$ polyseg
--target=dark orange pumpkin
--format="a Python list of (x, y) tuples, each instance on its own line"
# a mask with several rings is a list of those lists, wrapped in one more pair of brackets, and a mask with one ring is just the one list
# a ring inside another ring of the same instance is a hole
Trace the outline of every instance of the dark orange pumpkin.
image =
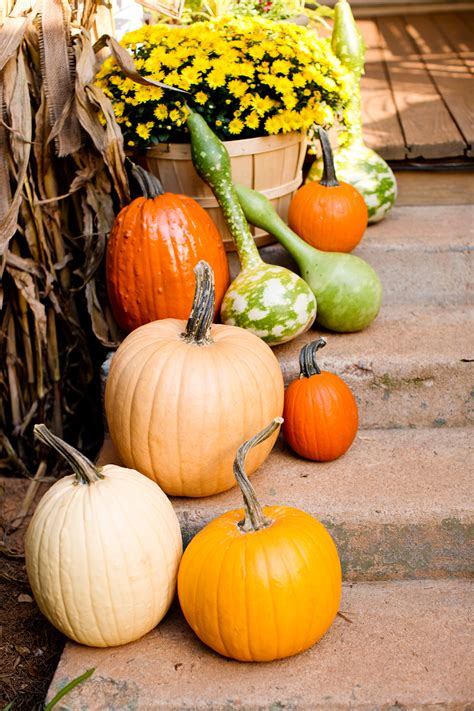
[(319, 182), (308, 182), (297, 191), (291, 202), (288, 215), (289, 226), (303, 239), (315, 248), (325, 251), (348, 252), (352, 251), (362, 238), (368, 223), (368, 210), (363, 197), (351, 184), (337, 181), (330, 143), (326, 132), (320, 128), (319, 133), (323, 156), (324, 168), (323, 176)]
[(227, 259), (222, 241), (216, 226), (201, 206), (191, 197), (163, 192), (159, 181), (136, 165), (134, 173), (145, 195), (134, 200), (120, 212), (115, 221), (108, 241), (106, 259), (106, 272), (108, 296), (116, 320), (124, 330), (131, 331), (144, 324), (159, 319), (170, 318), (187, 319), (192, 306), (195, 286), (194, 267), (202, 259), (210, 264), (215, 274), (215, 314), (219, 312), (220, 305), (230, 281)]
[(316, 351), (326, 345), (326, 339), (322, 338), (304, 346), (300, 353), (300, 378), (291, 383), (285, 393), (283, 433), (286, 441), (295, 452), (308, 459), (320, 461), (332, 461), (346, 452), (352, 444), (358, 429), (358, 410), (353, 394), (343, 380), (333, 373), (321, 371), (316, 361)]

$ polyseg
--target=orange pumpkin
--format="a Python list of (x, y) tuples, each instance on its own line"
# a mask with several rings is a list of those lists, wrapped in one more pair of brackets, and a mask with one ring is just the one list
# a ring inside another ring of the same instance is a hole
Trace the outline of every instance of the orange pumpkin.
[[(127, 336), (113, 356), (105, 391), (105, 407), (110, 434), (121, 462), (155, 480), (168, 495), (200, 497), (218, 493), (234, 486), (233, 461), (238, 445), (272, 418), (281, 415), (283, 409), (284, 387), (279, 363), (270, 347), (254, 334), (239, 327), (212, 323), (214, 308), (214, 292), (212, 271), (207, 263), (201, 261), (196, 267), (196, 296), (188, 322), (175, 319), (165, 319), (144, 325)], [(275, 439), (266, 442), (252, 452), (249, 464), (253, 473), (268, 455)]]
[(358, 429), (358, 410), (353, 394), (343, 380), (333, 373), (321, 371), (316, 361), (316, 351), (327, 344), (326, 338), (320, 339), (304, 346), (300, 353), (300, 379), (293, 381), (287, 389), (285, 395), (284, 414), (285, 422), (283, 432), (286, 441), (295, 452), (308, 459), (320, 461), (332, 461), (346, 452), (352, 444)]
[(115, 221), (107, 244), (106, 263), (106, 277), (109, 300), (117, 323), (127, 332), (152, 321), (167, 318), (187, 318), (193, 301), (194, 289), (193, 267), (201, 259), (205, 259), (214, 270), (216, 295), (215, 315), (218, 311), (230, 281), (229, 271), (224, 247), (218, 231), (212, 220), (198, 203), (190, 197), (163, 192), (159, 181), (136, 165), (134, 173), (146, 196), (137, 198), (121, 210)]
[(339, 608), (341, 592), (341, 568), (336, 546), (324, 526), (309, 514), (295, 508), (283, 506), (260, 507), (253, 488), (245, 473), (244, 465), (247, 452), (272, 434), (283, 420), (276, 417), (271, 424), (239, 448), (234, 465), (234, 472), (244, 500), (244, 508), (228, 512), (211, 522), (194, 537), (184, 553), (178, 573), (178, 596), (185, 618), (198, 637), (211, 648), (224, 656), (243, 661), (269, 661), (293, 655), (306, 650), (322, 637), (333, 621)]
[(319, 134), (322, 149), (324, 168), (323, 176), (319, 182), (311, 181), (299, 188), (291, 201), (288, 216), (288, 222), (291, 229), (312, 246), (323, 251), (351, 252), (360, 241), (368, 225), (368, 210), (363, 197), (351, 184), (337, 181), (330, 143), (326, 132), (320, 127)]

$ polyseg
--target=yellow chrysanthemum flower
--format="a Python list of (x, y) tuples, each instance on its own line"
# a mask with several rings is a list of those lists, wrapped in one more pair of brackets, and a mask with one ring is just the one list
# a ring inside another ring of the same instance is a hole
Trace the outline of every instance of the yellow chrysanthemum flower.
[(234, 118), (229, 124), (229, 132), (234, 135), (239, 134), (241, 133), (244, 127), (244, 123), (238, 118)]
[(163, 104), (158, 104), (154, 110), (154, 116), (160, 121), (166, 119), (168, 116), (168, 111), (167, 107)]
[(289, 93), (287, 94), (283, 94), (282, 98), (285, 108), (290, 110), (295, 108), (298, 102), (297, 98), (293, 93)]
[(264, 126), (267, 133), (271, 135), (276, 134), (281, 130), (281, 121), (280, 117), (276, 116), (274, 117), (270, 117), (266, 119)]
[[(223, 140), (238, 136), (264, 135), (270, 133), (307, 130), (313, 122), (331, 124), (336, 113), (347, 123), (351, 116), (344, 112), (350, 89), (349, 75), (332, 52), (329, 39), (319, 39), (313, 31), (289, 23), (272, 21), (261, 17), (225, 17), (186, 26), (154, 25), (146, 26), (125, 36), (121, 44), (129, 50), (141, 74), (190, 93), (203, 116)], [(141, 145), (146, 145), (147, 135), (163, 140), (185, 140), (185, 125), (187, 112), (183, 95), (173, 91), (138, 85), (124, 75), (113, 59), (108, 58), (97, 75), (97, 83), (113, 103), (117, 119), (123, 128), (126, 141), (132, 140)]]
[(243, 110), (248, 108), (252, 105), (254, 98), (253, 94), (247, 93), (240, 98), (240, 108)]
[(125, 106), (124, 102), (116, 102), (114, 106), (114, 111), (115, 115), (118, 120), (123, 116), (123, 113)]
[(251, 100), (250, 104), (258, 115), (262, 116), (270, 110), (274, 106), (275, 102), (271, 98), (267, 96), (263, 97), (257, 94)]
[(216, 88), (224, 86), (226, 81), (226, 76), (225, 72), (219, 71), (213, 69), (207, 76), (207, 83), (211, 89), (216, 89)]
[(204, 105), (208, 100), (208, 96), (205, 92), (199, 91), (194, 97), (195, 101), (201, 105)]
[(152, 126), (153, 128), (153, 122), (148, 122), (145, 124), (141, 123), (137, 125), (136, 130), (137, 135), (141, 138), (145, 140), (149, 138), (151, 131)]
[(192, 64), (193, 68), (197, 71), (202, 73), (207, 71), (210, 68), (211, 64), (210, 60), (206, 57), (196, 55), (193, 59)]
[(292, 65), (289, 61), (285, 60), (278, 59), (273, 62), (271, 66), (271, 70), (273, 74), (281, 74), (288, 75), (292, 67)]
[(260, 45), (256, 44), (248, 50), (248, 53), (251, 58), (256, 61), (261, 60), (265, 54), (265, 52), (264, 48)]
[(246, 93), (247, 89), (247, 84), (241, 81), (237, 80), (231, 80), (227, 85), (227, 90), (234, 96), (238, 98), (242, 97)]
[(248, 128), (253, 129), (257, 129), (260, 123), (260, 119), (257, 113), (256, 112), (252, 112), (247, 116), (245, 120), (245, 124)]

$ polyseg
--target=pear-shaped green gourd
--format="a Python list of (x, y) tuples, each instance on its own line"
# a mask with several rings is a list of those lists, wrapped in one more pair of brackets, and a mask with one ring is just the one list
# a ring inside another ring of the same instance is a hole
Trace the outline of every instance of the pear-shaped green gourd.
[(316, 313), (316, 301), (313, 293), (304, 280), (289, 270), (282, 267), (266, 264), (261, 258), (252, 237), (232, 181), (230, 160), (227, 150), (200, 115), (192, 112), (188, 118), (187, 125), (190, 133), (193, 164), (201, 177), (212, 189), (225, 216), (229, 230), (235, 242), (241, 264), (241, 272), (231, 284), (224, 297), (221, 308), (221, 318), (224, 323), (241, 327), (251, 331), (270, 345), (277, 345), (288, 341), (307, 330), (313, 323)]
[[(363, 196), (367, 206), (369, 215), (369, 223), (374, 223), (383, 219), (395, 202), (397, 195), (397, 186), (395, 177), (391, 169), (381, 156), (364, 144), (362, 133), (360, 79), (364, 69), (365, 45), (356, 25), (349, 2), (345, 0), (338, 0), (335, 7), (333, 28), (331, 40), (332, 49), (341, 62), (351, 73), (352, 87), (350, 100), (344, 112), (347, 128), (340, 136), (341, 147), (335, 152), (334, 159), (335, 168), (339, 180), (352, 184)], [(323, 173), (323, 163), (322, 158), (315, 161), (311, 167), (307, 180), (319, 180)]]
[(275, 212), (269, 200), (259, 192), (236, 184), (236, 190), (245, 215), (250, 223), (266, 230), (277, 238), (297, 262), (302, 276), (315, 294), (318, 305), (317, 322), (329, 330), (340, 332), (352, 332), (364, 329), (374, 320), (380, 309), (382, 297), (382, 287), (378, 275), (369, 264), (357, 256), (345, 253), (320, 251), (309, 245), (295, 234)]

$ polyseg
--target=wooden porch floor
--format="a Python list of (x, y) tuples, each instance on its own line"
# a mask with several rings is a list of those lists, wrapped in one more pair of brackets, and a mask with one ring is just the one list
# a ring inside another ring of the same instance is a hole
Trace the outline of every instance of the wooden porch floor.
[(358, 19), (358, 23), (367, 45), (366, 72), (362, 82), (362, 97), (365, 138), (368, 144), (389, 161), (422, 159), (437, 160), (474, 158), (474, 11), (433, 14), (385, 16), (367, 19)]

